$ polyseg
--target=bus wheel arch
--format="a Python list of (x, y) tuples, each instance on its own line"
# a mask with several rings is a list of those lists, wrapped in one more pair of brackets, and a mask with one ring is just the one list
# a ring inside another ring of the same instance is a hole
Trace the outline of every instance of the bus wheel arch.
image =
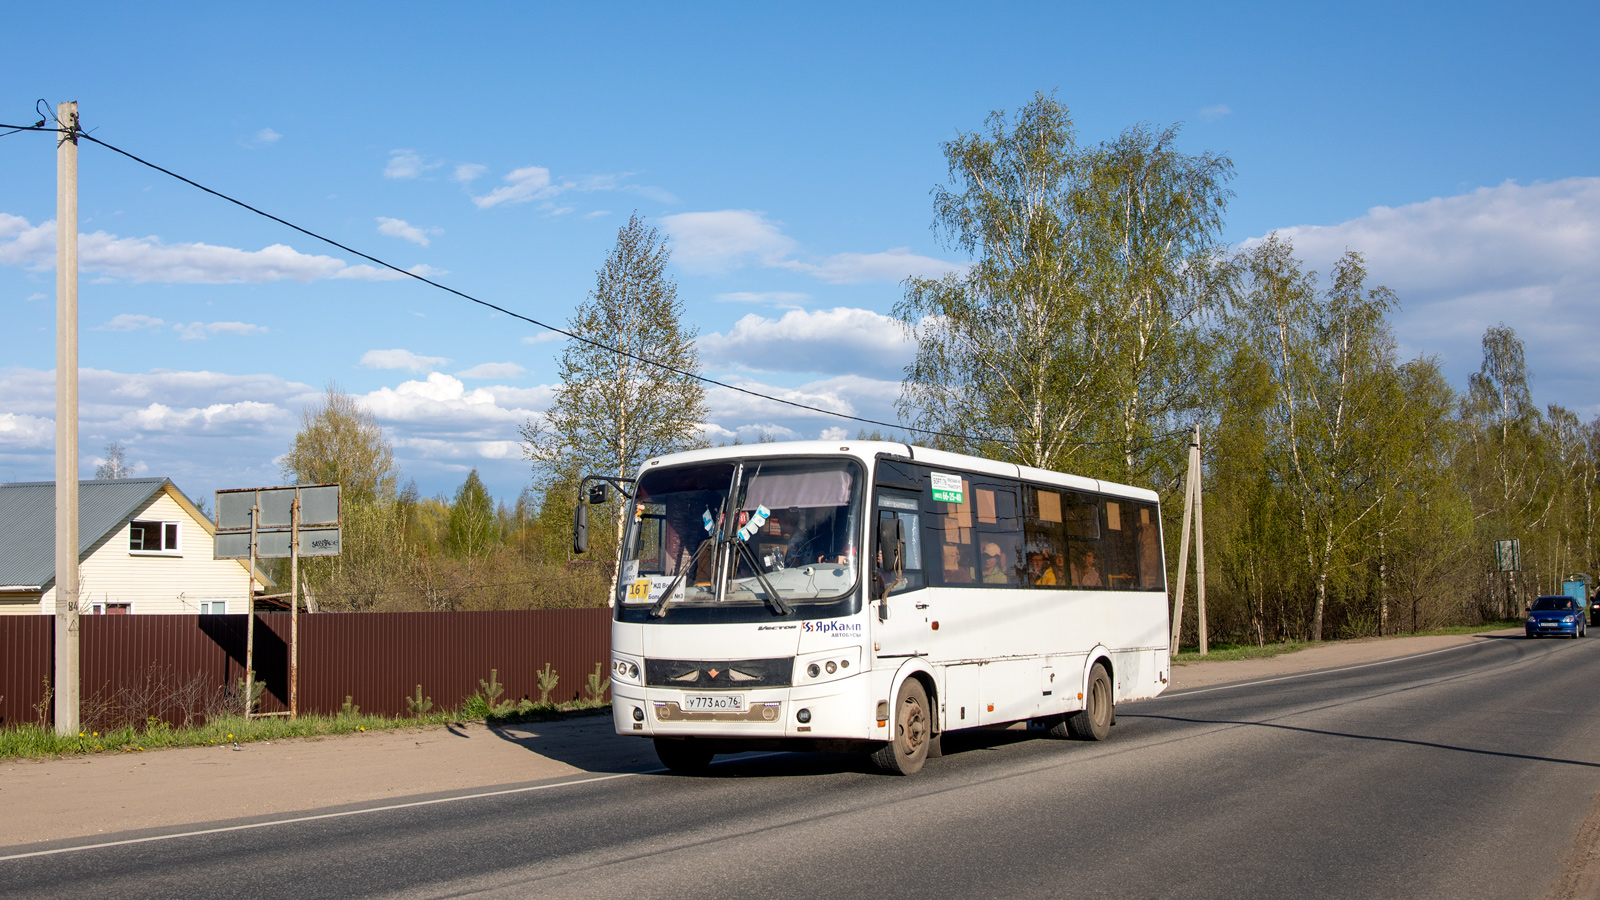
[(1081, 740), (1103, 741), (1110, 736), (1110, 727), (1115, 724), (1115, 699), (1113, 671), (1109, 653), (1101, 654), (1091, 654), (1084, 685), (1083, 708), (1068, 715), (1063, 723), (1065, 736)]
[(890, 707), (889, 740), (870, 753), (870, 760), (877, 769), (890, 774), (911, 775), (920, 770), (928, 757), (934, 755), (937, 739), (933, 730), (937, 717), (931, 684), (931, 672), (912, 671), (899, 680), (894, 693), (895, 699)]

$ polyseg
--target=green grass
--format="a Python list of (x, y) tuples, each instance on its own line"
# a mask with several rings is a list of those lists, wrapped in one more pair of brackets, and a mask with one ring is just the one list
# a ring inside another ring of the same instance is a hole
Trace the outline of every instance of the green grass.
[[(1314, 642), (1291, 641), (1263, 645), (1247, 644), (1211, 643), (1208, 655), (1200, 655), (1197, 648), (1182, 649), (1174, 658), (1174, 662), (1181, 663), (1205, 661), (1227, 661), (1268, 658), (1298, 651), (1318, 645)], [(1403, 637), (1472, 634), (1522, 626), (1522, 619), (1488, 622), (1476, 625), (1458, 625), (1414, 632), (1406, 632), (1385, 637)], [(1323, 641), (1324, 645), (1339, 641)]]
[[(140, 729), (130, 726), (102, 733), (87, 729), (78, 736), (60, 737), (51, 729), (33, 723), (0, 729), (0, 759), (21, 757), (46, 758), (70, 755), (109, 753), (135, 753), (164, 748), (216, 746), (267, 740), (378, 731), (386, 731), (472, 720), (458, 712), (437, 712), (415, 717), (392, 717), (356, 713), (348, 715), (306, 715), (293, 720), (280, 716), (246, 719), (236, 716), (214, 718), (202, 725), (175, 728), (157, 720)], [(492, 726), (592, 714), (609, 706), (588, 701), (554, 705), (526, 704), (503, 715), (488, 716), (485, 721)]]

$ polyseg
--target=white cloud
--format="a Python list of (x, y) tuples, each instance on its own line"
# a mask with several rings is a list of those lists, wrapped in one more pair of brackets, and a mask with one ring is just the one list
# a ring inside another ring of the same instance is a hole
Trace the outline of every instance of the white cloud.
[(848, 430), (842, 427), (830, 427), (822, 430), (817, 439), (830, 441), (839, 440), (847, 440), (850, 436)]
[(45, 299), (47, 295), (41, 292), (36, 292), (25, 298), (25, 302), (32, 302), (32, 301)]
[(591, 219), (606, 216), (612, 213), (608, 210), (593, 210), (583, 215), (583, 218), (587, 219)]
[[(1600, 363), (1600, 319), (1594, 315), (1594, 298), (1600, 295), (1600, 177), (1581, 177), (1521, 186), (1513, 182), (1397, 207), (1374, 207), (1361, 217), (1332, 226), (1299, 226), (1280, 230), (1308, 265), (1324, 273), (1347, 248), (1364, 254), (1372, 283), (1395, 288), (1403, 307), (1393, 316), (1397, 337), (1406, 353), (1442, 353), (1446, 371), (1459, 386), (1481, 361), (1480, 339), (1485, 329), (1503, 321), (1527, 341), (1530, 367), (1538, 377), (1536, 397), (1600, 413), (1600, 385), (1591, 375)], [(1249, 248), (1262, 239), (1243, 242)]]
[[(126, 238), (100, 231), (79, 236), (79, 257), (81, 269), (97, 272), (106, 277), (140, 283), (224, 284), (229, 283), (267, 283), (286, 280), (304, 283), (324, 279), (393, 280), (406, 277), (399, 273), (364, 264), (352, 266), (334, 257), (301, 253), (286, 245), (275, 244), (256, 251), (199, 243), (166, 243), (156, 237)], [(0, 213), (0, 265), (13, 265), (35, 271), (52, 271), (55, 263), (55, 224), (53, 220), (34, 226), (21, 217)], [(421, 264), (409, 270), (432, 277), (443, 272)]]
[(143, 431), (171, 432), (176, 431), (205, 431), (217, 427), (243, 424), (260, 425), (288, 418), (288, 412), (273, 404), (254, 401), (244, 401), (233, 403), (219, 403), (200, 408), (175, 409), (160, 403), (152, 403), (143, 409), (132, 411), (123, 418), (122, 425)]
[(1203, 108), (1198, 111), (1199, 117), (1204, 121), (1209, 122), (1213, 122), (1221, 119), (1233, 113), (1231, 109), (1227, 104), (1217, 104)]
[(786, 309), (799, 309), (801, 302), (809, 299), (809, 295), (797, 292), (772, 291), (768, 292), (733, 292), (717, 294), (713, 299), (722, 302), (768, 305)]
[(54, 419), (23, 414), (0, 413), (0, 448), (11, 449), (35, 449), (54, 448)]
[(388, 236), (397, 237), (425, 247), (429, 246), (431, 236), (442, 234), (442, 229), (434, 227), (424, 229), (410, 224), (404, 220), (380, 216), (376, 218), (379, 233)]
[(851, 373), (898, 378), (916, 351), (896, 319), (865, 309), (837, 308), (817, 311), (791, 310), (775, 320), (751, 312), (737, 321), (726, 334), (713, 333), (702, 336), (697, 344), (707, 367), (762, 371)]
[(210, 323), (194, 322), (187, 325), (175, 324), (174, 328), (183, 340), (203, 340), (214, 334), (226, 334), (243, 336), (265, 334), (270, 330), (263, 326), (240, 322), (227, 321)]
[(471, 163), (464, 163), (456, 166), (451, 179), (461, 183), (470, 183), (483, 175), (487, 170), (487, 166)]
[(165, 324), (162, 319), (140, 314), (128, 314), (124, 313), (116, 316), (100, 326), (96, 326), (94, 330), (103, 331), (126, 332), (152, 328), (160, 328)]
[(538, 199), (545, 199), (561, 192), (563, 185), (552, 185), (548, 167), (530, 166), (514, 170), (504, 177), (505, 184), (494, 189), (485, 195), (472, 197), (474, 203), (480, 210), (506, 203), (515, 204)]
[(511, 362), (501, 363), (483, 363), (455, 373), (458, 377), (481, 380), (490, 379), (511, 379), (520, 377), (526, 373), (526, 369), (520, 365)]
[(490, 434), (515, 434), (515, 427), (532, 415), (531, 410), (501, 406), (497, 399), (498, 392), (483, 388), (467, 389), (460, 379), (434, 371), (423, 381), (406, 381), (394, 388), (385, 387), (364, 395), (361, 400), (380, 420), (426, 426), (430, 428), (448, 427), (452, 433), (481, 437)]
[(689, 271), (717, 273), (754, 261), (764, 265), (776, 265), (797, 248), (796, 242), (782, 233), (779, 224), (768, 219), (765, 213), (743, 209), (684, 213), (662, 217), (662, 225), (671, 238), (674, 261)]
[(908, 277), (937, 278), (950, 273), (963, 271), (968, 267), (964, 264), (944, 261), (911, 253), (908, 248), (895, 248), (888, 251), (876, 253), (842, 253), (833, 255), (816, 264), (797, 261), (786, 261), (781, 266), (810, 274), (827, 283), (850, 284), (877, 281), (899, 282)]
[(948, 262), (914, 254), (904, 247), (876, 253), (845, 252), (815, 262), (798, 258), (800, 246), (763, 212), (741, 209), (715, 211), (683, 213), (664, 217), (661, 222), (671, 238), (674, 262), (689, 272), (714, 274), (749, 265), (785, 269), (810, 275), (830, 284), (851, 284), (875, 281), (900, 281), (909, 276), (936, 277), (966, 269), (965, 264)]
[(429, 371), (449, 363), (449, 358), (418, 355), (405, 349), (390, 349), (386, 350), (369, 350), (360, 357), (360, 363), (363, 367), (376, 369), (403, 370), (417, 372)]
[(441, 166), (442, 162), (425, 162), (423, 158), (413, 150), (405, 149), (397, 149), (390, 152), (390, 158), (383, 173), (385, 177), (393, 179), (413, 179), (425, 172)]
[(257, 132), (254, 137), (255, 143), (269, 145), (275, 143), (283, 136), (270, 127), (266, 127)]
[(554, 331), (542, 331), (535, 334), (525, 336), (521, 338), (521, 343), (529, 345), (536, 344), (563, 341), (567, 339), (567, 335)]

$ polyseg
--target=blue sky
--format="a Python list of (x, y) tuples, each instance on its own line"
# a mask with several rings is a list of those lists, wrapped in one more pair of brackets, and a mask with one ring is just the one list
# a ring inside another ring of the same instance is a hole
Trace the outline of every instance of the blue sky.
[[(939, 272), (962, 261), (932, 233), (930, 189), (946, 177), (938, 144), (1047, 89), (1072, 108), (1083, 142), (1100, 142), (1135, 122), (1184, 123), (1183, 149), (1227, 153), (1238, 167), (1225, 238), (1234, 245), (1283, 229), (1318, 269), (1347, 247), (1367, 253), (1374, 278), (1397, 289), (1404, 307), (1394, 320), (1403, 353), (1438, 355), (1458, 388), (1477, 364), (1482, 329), (1503, 320), (1527, 339), (1536, 400), (1599, 414), (1600, 183), (1591, 8), (1575, 5), (1348, 7), (1037, 4), (998, 7), (817, 5), (774, 11), (740, 5), (560, 7), (513, 4), (270, 5), (239, 12), (225, 6), (85, 4), (69, 18), (40, 4), (0, 11), (9, 49), (0, 66), (0, 121), (31, 122), (34, 99), (76, 101), (98, 137), (339, 240), (531, 316), (561, 322), (588, 291), (619, 226), (635, 209), (673, 239), (678, 286), (712, 374), (871, 418), (892, 417), (898, 372), (910, 353), (885, 319), (905, 275)], [(379, 280), (356, 259), (87, 144), (80, 159), (82, 442), (86, 474), (106, 440), (122, 440), (139, 473), (171, 475), (190, 494), (273, 482), (302, 406), (331, 379), (365, 400), (388, 428), (404, 470), (425, 493), (450, 492), (475, 465), (499, 497), (527, 483), (516, 426), (545, 407), (561, 343), (411, 281)], [(52, 478), (54, 153), (46, 137), (24, 133), (0, 139), (0, 317), (9, 350), (0, 362), (0, 480)], [(711, 437), (853, 435), (857, 426), (714, 393)]]

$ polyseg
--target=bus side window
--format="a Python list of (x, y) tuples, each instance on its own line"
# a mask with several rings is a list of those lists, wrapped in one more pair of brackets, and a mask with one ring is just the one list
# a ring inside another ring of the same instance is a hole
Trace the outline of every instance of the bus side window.
[(977, 550), (974, 538), (974, 503), (973, 487), (969, 479), (961, 478), (961, 499), (959, 503), (932, 499), (931, 491), (920, 491), (921, 512), (929, 557), (925, 571), (929, 584), (968, 585), (978, 583), (978, 567)]
[(1160, 539), (1160, 523), (1158, 507), (1148, 504), (1136, 504), (1138, 521), (1134, 530), (1137, 540), (1139, 577), (1138, 590), (1165, 591), (1165, 562)]
[(1022, 581), (1025, 587), (1046, 589), (1067, 587), (1066, 551), (1061, 494), (1056, 491), (1030, 487), (1024, 487), (1025, 507), (1024, 536), (1024, 571)]
[(1137, 562), (1137, 548), (1134, 527), (1138, 516), (1133, 511), (1133, 504), (1117, 499), (1102, 499), (1104, 513), (1105, 531), (1102, 543), (1102, 573), (1104, 587), (1115, 590), (1132, 590), (1136, 588)]
[(1102, 589), (1106, 587), (1100, 505), (1099, 498), (1093, 495), (1070, 491), (1065, 496), (1063, 515), (1067, 539), (1067, 573), (1070, 586), (1079, 588)]
[(1025, 583), (1026, 563), (1023, 551), (1023, 537), (1017, 497), (1017, 484), (1013, 482), (985, 481), (973, 485), (974, 502), (976, 509), (976, 542), (979, 555), (978, 581), (984, 585), (1017, 587)]

